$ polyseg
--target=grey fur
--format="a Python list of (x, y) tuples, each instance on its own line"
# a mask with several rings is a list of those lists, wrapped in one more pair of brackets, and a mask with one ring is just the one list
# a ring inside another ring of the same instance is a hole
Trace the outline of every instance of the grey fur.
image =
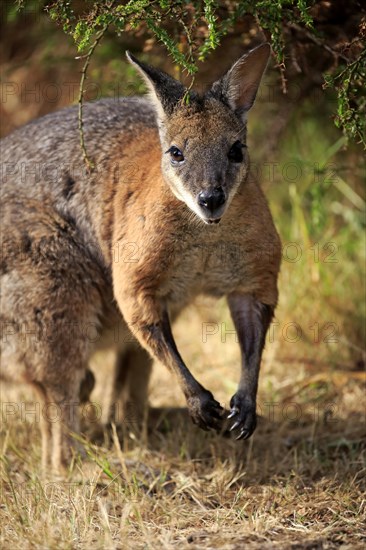
[[(238, 391), (232, 400), (240, 437), (248, 437), (255, 428), (255, 401), (260, 360), (266, 331), (277, 302), (277, 278), (280, 254), (280, 243), (263, 194), (249, 173), (249, 161), (246, 149), (246, 124), (241, 111), (251, 105), (263, 71), (266, 47), (254, 51), (246, 57), (248, 87), (238, 96), (238, 75), (242, 76), (242, 64), (221, 81), (226, 83), (219, 95), (217, 85), (202, 97), (192, 93), (189, 105), (182, 105), (183, 86), (164, 73), (131, 59), (150, 82), (153, 101), (137, 98), (100, 101), (84, 105), (84, 139), (95, 170), (88, 172), (81, 154), (77, 107), (68, 108), (31, 122), (1, 141), (1, 318), (2, 338), (1, 377), (33, 384), (45, 403), (55, 403), (60, 409), (60, 422), (53, 424), (42, 418), (43, 464), (46, 468), (50, 459), (55, 470), (67, 462), (70, 450), (69, 432), (79, 430), (77, 414), (70, 418), (71, 405), (78, 403), (93, 382), (87, 371), (90, 356), (97, 348), (114, 347), (118, 350), (116, 392), (127, 388), (126, 400), (146, 400), (151, 358), (131, 341), (131, 331), (152, 356), (164, 363), (176, 373), (194, 422), (204, 429), (217, 427), (220, 420), (220, 406), (192, 375), (180, 357), (171, 332), (169, 319), (200, 293), (227, 297), (240, 338), (242, 353), (242, 373)], [(211, 220), (196, 204), (201, 192), (215, 190), (219, 185), (225, 198), (220, 225), (209, 226)], [(185, 163), (175, 166), (166, 150), (174, 144), (184, 149)], [(232, 163), (227, 156), (235, 140), (243, 142), (243, 160)], [(127, 256), (116, 260), (114, 245), (133, 245)], [(225, 259), (216, 252), (222, 242), (226, 245)], [(243, 332), (242, 321), (252, 323), (254, 329)], [(233, 96), (242, 104), (232, 105)]]

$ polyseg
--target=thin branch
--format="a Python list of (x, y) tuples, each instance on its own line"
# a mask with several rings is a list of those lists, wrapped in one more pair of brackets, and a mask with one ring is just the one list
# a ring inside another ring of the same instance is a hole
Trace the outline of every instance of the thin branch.
[(87, 54), (81, 57), (86, 59), (81, 72), (81, 76), (79, 88), (78, 105), (78, 125), (80, 140), (80, 144), (82, 151), (84, 161), (87, 167), (87, 170), (91, 172), (94, 167), (93, 162), (89, 159), (86, 148), (85, 144), (83, 112), (84, 85), (88, 68), (90, 63), (91, 57), (95, 49), (104, 35), (108, 27), (106, 24), (96, 36), (94, 43), (91, 46)]
[(349, 63), (350, 59), (340, 52), (336, 51), (323, 41), (319, 39), (306, 29), (295, 23), (290, 22), (287, 26), (305, 35), (307, 38), (318, 46), (324, 49), (334, 57), (338, 57), (345, 61)]
[[(194, 63), (193, 46), (193, 42), (191, 32), (192, 26), (190, 30), (181, 17), (178, 20), (182, 26), (185, 32), (187, 40), (188, 46), (188, 51), (187, 56), (191, 64)], [(189, 85), (186, 90), (182, 99), (182, 104), (189, 104), (190, 100), (190, 93), (189, 93), (193, 86), (195, 81), (195, 75), (191, 73), (191, 81)]]
[(343, 77), (346, 72), (349, 72), (349, 75), (350, 79), (353, 75), (353, 74), (362, 60), (366, 57), (366, 49), (364, 49), (360, 54), (353, 62), (348, 64), (339, 74), (334, 77), (334, 80), (338, 80), (339, 78)]

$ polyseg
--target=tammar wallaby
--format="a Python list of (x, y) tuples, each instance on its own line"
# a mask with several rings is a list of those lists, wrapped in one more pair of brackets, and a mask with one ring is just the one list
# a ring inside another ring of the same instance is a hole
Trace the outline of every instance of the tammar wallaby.
[[(280, 260), (280, 243), (265, 198), (250, 173), (246, 134), (247, 111), (251, 108), (270, 54), (270, 46), (264, 43), (243, 56), (204, 95), (189, 90), (167, 74), (126, 55), (146, 81), (151, 97), (108, 99), (85, 104), (83, 117), (85, 145), (95, 168), (87, 171), (81, 151), (77, 107), (68, 108), (27, 124), (2, 140), (2, 256), (1, 267), (2, 375), (7, 379), (31, 383), (47, 405), (57, 406), (58, 421), (41, 414), (43, 466), (58, 469), (69, 460), (72, 443), (79, 428), (77, 407), (88, 372), (88, 360), (99, 344), (118, 346), (118, 380), (121, 388), (127, 385), (132, 402), (145, 397), (152, 356), (172, 370), (185, 396), (192, 421), (203, 429), (220, 429), (224, 411), (213, 395), (195, 379), (178, 352), (171, 330), (170, 319), (199, 294), (217, 297), (226, 296), (241, 347), (242, 361), (239, 388), (230, 401), (229, 423), (237, 439), (250, 437), (256, 426), (256, 396), (261, 356), (267, 330), (278, 299), (277, 282)], [(131, 349), (121, 334), (128, 328), (142, 346)], [(99, 337), (90, 338), (90, 327)]]

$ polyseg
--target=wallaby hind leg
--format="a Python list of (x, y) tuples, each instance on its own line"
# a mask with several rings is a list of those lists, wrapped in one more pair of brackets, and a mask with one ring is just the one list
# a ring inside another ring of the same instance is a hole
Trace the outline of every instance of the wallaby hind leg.
[(37, 383), (32, 385), (36, 392), (36, 396), (40, 397), (40, 416), (39, 418), (41, 434), (42, 442), (42, 461), (41, 459), (42, 469), (43, 473), (46, 473), (51, 463), (51, 447), (52, 443), (51, 424), (47, 416), (45, 408), (47, 405), (47, 401), (46, 392), (43, 385)]
[(130, 346), (122, 352), (118, 352), (116, 360), (115, 371), (115, 377), (113, 389), (112, 414), (112, 419), (116, 424), (121, 425), (125, 423), (133, 427), (137, 427), (141, 425), (143, 419), (148, 405), (148, 388), (152, 367), (152, 360), (147, 351), (142, 348), (137, 343)]
[(90, 396), (94, 388), (95, 384), (95, 377), (92, 371), (88, 368), (85, 373), (85, 375), (81, 382), (79, 398), (80, 399), (80, 403), (86, 403), (90, 400)]
[[(60, 473), (69, 463), (73, 452), (77, 451), (81, 451), (80, 445), (72, 438), (73, 434), (77, 434), (80, 428), (78, 407), (79, 403), (79, 392), (80, 382), (74, 377), (71, 387), (56, 385), (49, 385), (46, 380), (41, 384), (37, 383), (35, 386), (42, 403), (40, 410), (40, 424), (42, 439), (42, 469), (45, 474), (50, 471), (54, 473)], [(77, 370), (78, 374), (83, 375), (82, 370)]]
[(3, 330), (0, 345), (2, 349), (1, 376), (16, 382), (26, 382), (37, 388), (43, 402), (41, 424), (43, 447), (42, 454), (44, 466), (59, 470), (62, 465), (67, 465), (73, 443), (70, 432), (79, 432), (78, 407), (81, 393), (88, 393), (93, 379), (87, 376), (87, 366), (92, 344), (98, 325), (98, 316), (101, 309), (101, 301), (98, 286), (102, 277), (77, 237), (76, 229), (45, 204), (11, 196), (3, 205), (3, 261), (2, 266), (0, 314)]
[[(6, 378), (21, 382), (28, 382), (35, 388), (41, 401), (40, 408), (40, 425), (42, 437), (42, 466), (45, 473), (50, 470), (58, 472), (69, 463), (72, 447), (78, 448), (78, 444), (70, 436), (70, 432), (79, 433), (79, 407), (82, 383), (87, 372), (88, 346), (84, 339), (69, 332), (67, 326), (75, 326), (76, 322), (66, 315), (62, 318), (65, 324), (57, 322), (42, 328), (33, 322), (32, 315), (34, 304), (29, 298), (27, 303), (31, 309), (12, 311), (17, 320), (16, 327), (12, 326), (13, 332), (7, 334), (2, 344), (4, 369)], [(35, 296), (34, 290), (32, 295), (27, 287), (23, 285), (24, 296), (36, 297), (37, 306), (46, 307), (41, 296)], [(41, 282), (33, 280), (38, 290), (42, 290)]]

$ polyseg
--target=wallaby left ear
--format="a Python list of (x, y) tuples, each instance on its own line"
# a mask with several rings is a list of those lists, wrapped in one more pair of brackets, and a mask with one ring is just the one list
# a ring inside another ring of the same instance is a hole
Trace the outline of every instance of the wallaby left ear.
[(184, 96), (186, 89), (182, 84), (163, 71), (140, 61), (129, 52), (126, 50), (126, 55), (130, 63), (135, 66), (145, 81), (149, 89), (151, 98), (156, 108), (160, 118), (164, 119), (166, 115), (171, 115), (178, 103)]
[(244, 116), (247, 111), (252, 107), (259, 87), (260, 82), (267, 65), (272, 47), (267, 43), (263, 43), (250, 51), (239, 59), (224, 76), (213, 84), (210, 91), (213, 95), (227, 104), (240, 116)]

